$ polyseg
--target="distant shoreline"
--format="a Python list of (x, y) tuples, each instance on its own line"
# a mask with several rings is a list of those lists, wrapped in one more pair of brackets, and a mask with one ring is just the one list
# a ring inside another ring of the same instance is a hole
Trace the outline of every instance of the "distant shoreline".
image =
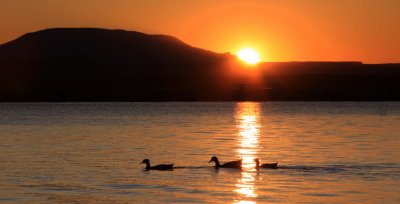
[(162, 35), (150, 35), (132, 31), (85, 28), (58, 28), (29, 33), (13, 41), (0, 45), (0, 101), (5, 102), (82, 102), (88, 101), (97, 102), (117, 101), (123, 102), (216, 101), (400, 101), (400, 63), (377, 64), (364, 64), (360, 62), (263, 62), (253, 66), (245, 65), (230, 53), (220, 54), (187, 45), (175, 37)]

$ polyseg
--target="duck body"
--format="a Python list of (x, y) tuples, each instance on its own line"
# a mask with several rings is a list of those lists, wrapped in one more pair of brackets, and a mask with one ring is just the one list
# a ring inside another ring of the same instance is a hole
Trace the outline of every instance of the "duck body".
[(254, 159), (254, 160), (256, 164), (256, 169), (263, 168), (277, 169), (278, 167), (278, 162), (274, 163), (267, 163), (260, 165), (259, 159), (258, 158)]
[(221, 165), (217, 157), (215, 156), (213, 156), (209, 162), (209, 163), (211, 162), (215, 162), (215, 167), (216, 169), (221, 168), (230, 168), (241, 169), (242, 167), (242, 160), (232, 161), (225, 163)]
[(146, 164), (145, 170), (149, 171), (150, 170), (173, 170), (173, 165), (175, 164), (161, 164), (154, 166), (150, 166), (150, 162), (149, 159), (145, 159), (139, 164)]
[(275, 169), (278, 168), (278, 162), (274, 163), (266, 163), (259, 166), (262, 168), (271, 168)]

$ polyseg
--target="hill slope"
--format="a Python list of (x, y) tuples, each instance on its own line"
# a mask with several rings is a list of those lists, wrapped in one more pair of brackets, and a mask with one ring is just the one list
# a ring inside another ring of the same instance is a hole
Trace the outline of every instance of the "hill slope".
[(143, 33), (120, 30), (111, 30), (91, 28), (56, 28), (26, 34), (15, 40), (0, 46), (0, 66), (1, 78), (0, 100), (57, 100), (172, 100), (194, 100), (207, 91), (214, 88), (204, 86), (200, 82), (208, 81), (210, 85), (217, 81), (218, 75), (222, 73), (218, 70), (219, 65), (227, 59), (226, 55), (219, 54), (197, 48), (192, 47), (173, 37), (162, 35), (148, 35)]

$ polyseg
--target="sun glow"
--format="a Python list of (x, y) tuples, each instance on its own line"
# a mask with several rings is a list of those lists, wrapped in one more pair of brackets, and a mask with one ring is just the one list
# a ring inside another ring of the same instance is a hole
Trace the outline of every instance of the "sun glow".
[(254, 49), (248, 48), (244, 48), (244, 49), (239, 50), (237, 54), (239, 58), (240, 59), (249, 64), (253, 64), (251, 65), (258, 63), (260, 60), (260, 58), (258, 54)]

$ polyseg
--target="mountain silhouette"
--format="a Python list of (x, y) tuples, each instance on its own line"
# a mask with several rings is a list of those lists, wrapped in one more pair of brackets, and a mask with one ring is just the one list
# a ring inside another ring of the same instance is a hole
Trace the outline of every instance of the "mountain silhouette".
[(131, 31), (90, 28), (54, 28), (26, 34), (0, 46), (0, 101), (218, 101), (241, 100), (352, 100), (362, 101), (367, 100), (400, 100), (400, 64), (364, 64), (360, 62), (266, 62), (250, 68), (239, 62), (236, 57), (227, 53), (221, 54), (193, 47), (172, 36), (160, 35), (152, 35)]
[[(148, 59), (154, 59), (165, 62), (191, 62), (196, 61), (203, 62), (218, 57), (216, 53), (192, 47), (171, 36), (161, 35), (149, 35), (139, 32), (119, 30), (111, 30), (92, 28), (54, 28), (26, 34), (15, 40), (5, 44), (0, 47), (0, 56), (4, 61), (4, 58), (36, 59), (41, 58), (83, 56), (87, 57), (97, 63), (139, 63)], [(185, 58), (181, 57), (185, 54)]]
[(136, 101), (159, 100), (195, 100), (199, 97), (206, 98), (214, 97), (222, 94), (218, 92), (218, 84), (222, 73), (219, 66), (231, 57), (225, 54), (219, 54), (209, 51), (192, 47), (173, 37), (164, 35), (148, 35), (144, 33), (120, 30), (112, 30), (92, 28), (55, 28), (26, 34), (15, 40), (0, 46), (1, 81), (0, 100), (44, 101), (95, 100), (132, 100)]

